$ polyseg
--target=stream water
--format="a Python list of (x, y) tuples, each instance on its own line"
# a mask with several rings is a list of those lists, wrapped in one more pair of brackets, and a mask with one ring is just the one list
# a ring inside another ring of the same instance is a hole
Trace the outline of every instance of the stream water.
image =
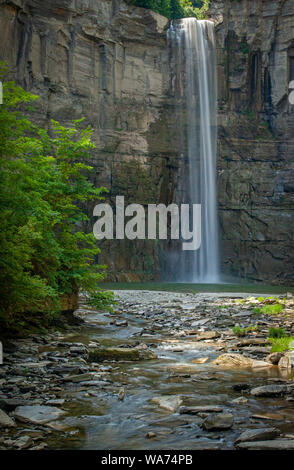
[[(144, 343), (152, 348), (158, 357), (154, 360), (131, 362), (103, 362), (99, 367), (101, 384), (91, 387), (94, 396), (89, 396), (89, 389), (77, 384), (67, 390), (71, 399), (67, 405), (69, 415), (62, 423), (72, 429), (72, 433), (49, 439), (49, 448), (108, 449), (204, 449), (233, 448), (236, 439), (244, 430), (276, 425), (283, 432), (294, 432), (294, 406), (282, 398), (271, 399), (250, 397), (247, 392), (248, 403), (237, 405), (231, 401), (243, 394), (233, 389), (234, 384), (246, 383), (254, 387), (282, 378), (277, 368), (254, 372), (247, 370), (220, 370), (210, 362), (220, 354), (217, 343), (209, 342), (198, 343), (190, 336), (176, 336), (174, 330), (189, 317), (195, 306), (187, 301), (182, 304), (180, 313), (176, 313), (177, 303), (183, 294), (165, 294), (164, 298), (172, 295), (175, 303), (169, 301), (169, 316), (162, 317), (161, 328), (154, 321), (154, 314), (160, 316), (160, 303), (156, 305), (157, 311), (151, 308), (152, 297), (160, 294), (150, 293), (150, 314), (148, 319), (148, 304), (136, 304), (136, 315), (125, 308), (119, 319), (128, 321), (128, 326), (115, 326), (114, 315), (91, 311), (82, 306), (81, 311), (86, 322), (79, 332), (66, 336), (65, 341), (84, 343), (86, 346), (93, 340), (104, 346), (133, 346)], [(214, 405), (223, 407), (223, 411), (234, 414), (234, 426), (227, 431), (207, 432), (200, 427), (202, 420), (199, 416), (181, 415), (176, 411), (166, 410), (151, 401), (156, 396), (181, 397), (183, 405), (192, 406)], [(209, 357), (208, 363), (196, 364), (191, 361), (202, 357)], [(123, 401), (118, 400), (118, 392), (123, 387), (126, 394)], [(129, 309), (134, 310), (135, 302), (132, 306), (131, 296), (128, 301)], [(256, 414), (265, 416), (261, 419), (252, 417)], [(148, 432), (154, 433), (152, 438), (146, 437)], [(168, 318), (175, 318), (172, 326)]]

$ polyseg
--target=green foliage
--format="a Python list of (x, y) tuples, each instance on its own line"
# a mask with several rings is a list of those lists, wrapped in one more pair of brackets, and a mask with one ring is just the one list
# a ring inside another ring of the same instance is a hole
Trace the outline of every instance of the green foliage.
[(246, 336), (249, 332), (256, 331), (258, 330), (258, 326), (256, 325), (254, 326), (250, 326), (246, 328), (242, 328), (239, 326), (235, 326), (232, 328), (232, 332), (238, 337), (242, 337)]
[(97, 308), (95, 309), (102, 310), (107, 309), (108, 311), (113, 312), (113, 305), (117, 304), (117, 301), (115, 301), (115, 297), (114, 292), (108, 291), (104, 291), (100, 289), (95, 290), (97, 291), (92, 291), (89, 296), (87, 303), (92, 307)]
[(294, 348), (290, 347), (290, 345), (293, 341), (294, 343), (294, 337), (284, 337), (280, 338), (269, 338), (269, 339), (272, 344), (271, 352), (283, 352), (290, 349), (294, 349)]
[(283, 306), (279, 303), (274, 303), (276, 304), (269, 305), (265, 305), (262, 307), (257, 307), (253, 309), (254, 313), (257, 314), (262, 314), (277, 315), (282, 312), (283, 308)]
[(282, 338), (288, 336), (283, 328), (275, 328), (273, 327), (269, 329), (269, 337), (272, 338)]
[[(4, 81), (3, 88), (4, 101), (0, 108), (0, 160), (1, 170), (0, 193), (0, 277), (1, 289), (0, 312), (0, 327), (8, 328), (20, 321), (18, 316), (26, 312), (58, 312), (60, 308), (60, 297), (80, 288), (90, 291), (96, 289), (97, 281), (102, 278), (101, 267), (94, 264), (94, 258), (99, 252), (93, 234), (81, 230), (82, 225), (88, 218), (80, 207), (88, 201), (101, 199), (101, 193), (105, 188), (95, 188), (87, 177), (92, 168), (85, 164), (90, 152), (95, 146), (91, 139), (92, 132), (90, 128), (82, 129), (82, 120), (74, 121), (72, 127), (66, 128), (55, 121), (51, 121), (52, 137), (43, 129), (37, 127), (28, 120), (21, 111), (25, 105), (34, 102), (37, 97), (25, 91), (14, 83)], [(5, 67), (0, 63), (0, 80), (5, 76)]]
[(129, 3), (137, 6), (147, 8), (152, 10), (163, 15), (170, 19), (178, 19), (186, 17), (195, 17), (199, 19), (203, 19), (209, 7), (209, 0), (143, 0), (128, 0)]

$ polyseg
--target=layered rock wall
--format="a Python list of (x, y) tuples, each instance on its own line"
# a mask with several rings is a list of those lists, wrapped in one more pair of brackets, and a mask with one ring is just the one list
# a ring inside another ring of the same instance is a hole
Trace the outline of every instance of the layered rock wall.
[[(180, 108), (175, 105), (171, 51), (165, 38), (169, 20), (148, 10), (129, 6), (122, 0), (55, 0), (48, 2), (37, 0), (0, 0), (0, 58), (9, 64), (10, 77), (40, 97), (32, 116), (39, 124), (49, 127), (51, 117), (69, 125), (71, 120), (85, 116), (85, 123), (92, 126), (97, 147), (92, 159), (94, 184), (106, 186), (110, 191), (107, 198), (114, 202), (116, 195), (126, 195), (126, 201), (144, 204), (159, 202), (167, 204), (175, 200), (184, 189), (183, 176), (187, 153), (177, 130)], [(226, 274), (267, 282), (290, 283), (294, 281), (294, 185), (293, 181), (294, 159), (294, 106), (289, 104), (289, 80), (294, 77), (294, 5), (292, 0), (212, 0), (210, 14), (216, 25), (219, 84), (219, 140), (218, 173), (222, 268)], [(101, 244), (103, 255), (98, 261), (109, 265), (111, 277), (121, 281), (156, 278), (160, 276), (160, 245), (153, 241), (115, 241)], [(87, 228), (91, 229), (92, 219)]]
[(294, 171), (294, 106), (289, 103), (289, 82), (294, 79), (294, 2), (289, 0), (214, 0), (211, 5), (211, 14), (217, 25), (216, 29), (218, 49), (219, 99), (219, 146), (218, 169), (222, 259), (223, 271), (261, 281), (291, 284), (294, 279), (294, 189), (293, 181)]

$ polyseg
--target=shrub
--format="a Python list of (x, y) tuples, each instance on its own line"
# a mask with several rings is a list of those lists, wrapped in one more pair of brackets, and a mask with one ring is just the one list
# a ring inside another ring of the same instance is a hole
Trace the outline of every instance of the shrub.
[(288, 336), (283, 328), (275, 328), (273, 327), (269, 329), (269, 337), (272, 338), (282, 338)]
[[(0, 278), (1, 288), (0, 311), (0, 328), (7, 329), (17, 325), (22, 328), (26, 313), (45, 312), (49, 315), (60, 311), (59, 299), (62, 295), (76, 292), (80, 288), (89, 291), (95, 291), (98, 281), (103, 278), (102, 268), (95, 263), (95, 258), (100, 251), (92, 233), (87, 233), (82, 229), (88, 218), (82, 207), (86, 202), (99, 200), (105, 188), (95, 188), (89, 180), (88, 175), (92, 168), (85, 163), (91, 151), (95, 146), (91, 139), (92, 131), (89, 127), (83, 129), (82, 120), (75, 120), (70, 128), (65, 128), (55, 121), (51, 121), (52, 136), (28, 120), (23, 113), (24, 106), (35, 101), (37, 97), (27, 92), (12, 82), (4, 82), (3, 89), (4, 102), (0, 107), (0, 164), (1, 168), (0, 193)], [(0, 80), (5, 76), (5, 67), (2, 62), (0, 66)]]

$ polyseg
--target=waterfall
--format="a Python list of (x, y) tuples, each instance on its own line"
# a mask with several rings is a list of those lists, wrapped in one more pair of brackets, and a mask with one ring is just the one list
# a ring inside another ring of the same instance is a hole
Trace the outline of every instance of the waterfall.
[(214, 24), (210, 21), (200, 21), (193, 18), (188, 18), (173, 22), (168, 32), (168, 36), (174, 67), (173, 82), (172, 86), (177, 106), (181, 109), (176, 127), (181, 145), (186, 151), (180, 150), (180, 158), (184, 158), (184, 152), (187, 156), (187, 164), (182, 183), (184, 197), (179, 202), (188, 202), (192, 204), (201, 204), (201, 236), (202, 240), (200, 249), (193, 252), (182, 252), (178, 258), (177, 264), (178, 280), (184, 282), (207, 282), (214, 283), (219, 281), (218, 225), (217, 210), (216, 169), (217, 134), (217, 75)]

